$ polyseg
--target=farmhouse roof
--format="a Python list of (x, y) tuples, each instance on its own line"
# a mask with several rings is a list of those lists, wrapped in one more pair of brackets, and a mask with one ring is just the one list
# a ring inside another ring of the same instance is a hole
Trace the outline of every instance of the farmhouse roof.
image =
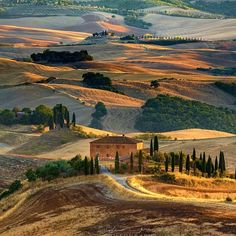
[(127, 137), (123, 135), (124, 136), (107, 136), (93, 141), (90, 143), (105, 144), (136, 144), (142, 142), (142, 141)]

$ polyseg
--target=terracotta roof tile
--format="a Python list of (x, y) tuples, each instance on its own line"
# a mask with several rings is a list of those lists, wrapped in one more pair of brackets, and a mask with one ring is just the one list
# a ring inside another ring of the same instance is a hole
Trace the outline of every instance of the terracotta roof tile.
[(91, 143), (112, 144), (136, 144), (142, 142), (142, 141), (131, 138), (124, 136), (108, 136), (92, 141)]

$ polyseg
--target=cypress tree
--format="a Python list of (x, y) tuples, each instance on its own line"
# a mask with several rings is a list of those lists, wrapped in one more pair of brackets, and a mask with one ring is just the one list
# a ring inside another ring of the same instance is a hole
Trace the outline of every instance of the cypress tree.
[(142, 150), (140, 150), (138, 156), (138, 165), (139, 173), (143, 172), (142, 171), (143, 159), (143, 155)]
[(218, 167), (219, 169), (218, 162), (218, 157), (216, 155), (215, 162), (215, 168), (214, 166), (215, 171), (215, 175), (217, 175)]
[(192, 160), (195, 161), (196, 159), (196, 152), (195, 148), (193, 149)]
[(73, 113), (72, 118), (72, 123), (75, 128), (76, 122), (76, 118), (75, 113)]
[(220, 150), (220, 154), (219, 167), (220, 174), (222, 177), (226, 169), (224, 155), (225, 154), (221, 151)]
[(130, 158), (130, 173), (133, 173), (133, 153), (131, 151)]
[(153, 151), (154, 153), (153, 148), (153, 140), (151, 138), (150, 145), (150, 156), (153, 157)]
[(200, 153), (200, 161), (202, 161), (202, 153)]
[(204, 151), (203, 155), (202, 166), (201, 165), (202, 176), (203, 174), (203, 177), (206, 172), (206, 156)]
[[(186, 160), (186, 171), (189, 175), (190, 169), (190, 157), (188, 153)], [(196, 158), (194, 161), (195, 163)]]
[(54, 124), (53, 117), (50, 117), (49, 119), (48, 126), (49, 124), (49, 129), (52, 130), (54, 129)]
[(206, 172), (207, 172), (209, 179), (211, 177), (212, 169), (212, 161), (210, 156), (209, 155), (206, 166)]
[(226, 167), (225, 160), (224, 152), (222, 150), (222, 160), (224, 173), (226, 171)]
[(171, 160), (171, 167), (173, 173), (175, 169), (175, 155), (172, 155)]
[(120, 165), (119, 154), (120, 153), (116, 152), (115, 161), (115, 174), (118, 174), (120, 171)]
[(94, 162), (92, 157), (91, 156), (90, 165), (90, 175), (93, 175), (94, 173)]
[(85, 156), (84, 163), (84, 174), (87, 175), (89, 174), (89, 167), (88, 160), (87, 156)]
[(70, 128), (70, 117), (68, 109), (66, 107), (65, 112), (65, 117), (67, 128)]
[(183, 154), (181, 150), (180, 154), (179, 165), (179, 172), (182, 173), (183, 169)]
[(99, 157), (100, 156), (96, 155), (95, 160), (95, 168), (96, 174), (99, 174), (100, 173), (99, 162)]
[(168, 172), (169, 166), (169, 156), (166, 156), (165, 159), (165, 172)]
[(154, 151), (157, 151), (158, 153), (159, 149), (159, 143), (157, 134), (154, 138)]

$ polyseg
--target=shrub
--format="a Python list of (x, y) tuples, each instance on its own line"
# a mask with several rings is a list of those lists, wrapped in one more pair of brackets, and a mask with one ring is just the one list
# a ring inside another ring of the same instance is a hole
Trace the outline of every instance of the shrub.
[(164, 173), (159, 174), (161, 175), (157, 175), (154, 177), (161, 181), (169, 183), (175, 183), (176, 181), (175, 175), (174, 174)]
[(25, 174), (29, 182), (31, 182), (36, 181), (37, 177), (36, 172), (31, 169), (27, 170), (26, 174)]
[(20, 180), (15, 180), (9, 187), (9, 192), (12, 193), (13, 193), (18, 190), (23, 186)]
[(226, 197), (226, 202), (232, 202), (233, 201), (231, 197), (227, 196), (229, 197)]

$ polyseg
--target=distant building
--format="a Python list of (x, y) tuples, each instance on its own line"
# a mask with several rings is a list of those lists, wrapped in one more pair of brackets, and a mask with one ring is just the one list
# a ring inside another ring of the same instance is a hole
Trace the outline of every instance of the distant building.
[(116, 152), (118, 152), (120, 156), (121, 159), (125, 159), (130, 156), (131, 153), (136, 154), (138, 151), (143, 149), (144, 145), (142, 141), (127, 137), (123, 135), (124, 136), (108, 136), (98, 139), (94, 141), (90, 142), (90, 156), (92, 157), (96, 157), (94, 156), (99, 155), (100, 160), (114, 160), (115, 158)]

